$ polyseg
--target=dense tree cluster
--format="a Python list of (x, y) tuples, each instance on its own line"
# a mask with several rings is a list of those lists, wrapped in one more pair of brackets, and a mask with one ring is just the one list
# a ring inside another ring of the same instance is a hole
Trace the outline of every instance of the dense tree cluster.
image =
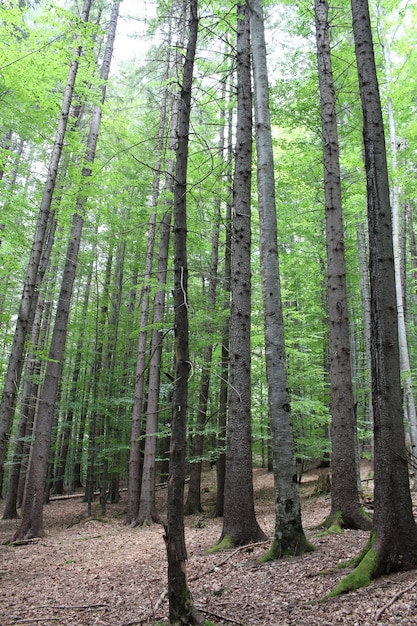
[[(171, 620), (175, 623), (202, 623), (187, 591), (182, 515), (201, 511), (200, 482), (203, 463), (216, 464), (218, 481), (216, 515), (224, 515), (223, 533), (213, 550), (264, 538), (253, 509), (252, 463), (274, 466), (276, 517), (275, 541), (266, 559), (313, 549), (304, 538), (297, 484), (312, 459), (332, 464), (332, 511), (324, 526), (372, 528), (369, 547), (347, 589), (381, 572), (417, 565), (417, 536), (412, 514), (407, 464), (414, 464), (417, 429), (414, 399), (417, 252), (414, 231), (415, 124), (416, 8), (396, 0), (383, 0), (369, 16), (367, 0), (331, 5), (325, 0), (298, 3), (250, 1), (239, 3), (156, 2), (148, 16), (145, 4), (106, 0), (7, 2), (0, 5), (0, 384), (0, 489), (5, 501), (4, 518), (23, 517), (16, 538), (43, 534), (42, 508), (49, 495), (84, 489), (88, 513), (98, 491), (103, 515), (108, 503), (118, 499), (121, 486), (128, 486), (127, 525), (164, 523), (169, 567)], [(373, 522), (361, 511), (358, 462), (362, 457), (375, 460), (375, 516)], [(168, 519), (162, 520), (155, 506), (156, 482), (168, 482)], [(146, 36), (128, 38), (126, 25), (146, 22)], [(185, 473), (191, 478), (184, 505)]]

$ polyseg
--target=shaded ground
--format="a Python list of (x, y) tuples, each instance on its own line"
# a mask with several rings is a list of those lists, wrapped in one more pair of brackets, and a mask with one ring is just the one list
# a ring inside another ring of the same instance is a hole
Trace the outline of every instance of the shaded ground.
[[(381, 578), (366, 588), (332, 600), (321, 601), (347, 571), (338, 569), (338, 564), (355, 556), (366, 543), (369, 534), (361, 531), (346, 531), (342, 534), (318, 538), (315, 531), (308, 529), (322, 521), (330, 509), (330, 500), (324, 496), (312, 497), (315, 475), (308, 475), (302, 488), (303, 520), (309, 538), (316, 547), (315, 553), (262, 565), (258, 561), (271, 542), (209, 555), (205, 553), (220, 537), (222, 520), (210, 518), (210, 509), (214, 499), (215, 470), (203, 474), (205, 514), (186, 518), (186, 535), (188, 550), (188, 576), (195, 603), (207, 618), (220, 625), (270, 626), (381, 625), (393, 624), (417, 625), (417, 571)], [(81, 500), (54, 501), (44, 509), (48, 533), (45, 538), (23, 546), (0, 545), (0, 626), (23, 624), (43, 626), (127, 626), (156, 623), (167, 619), (165, 544), (161, 526), (134, 530), (124, 525), (125, 499), (117, 505), (108, 505), (109, 518), (106, 522), (84, 517), (86, 506)], [(273, 478), (264, 470), (255, 470), (256, 509), (259, 522), (267, 534), (272, 537), (274, 522), (273, 497)], [(0, 542), (11, 538), (18, 522), (0, 520)], [(164, 491), (158, 493), (160, 508), (164, 506)]]

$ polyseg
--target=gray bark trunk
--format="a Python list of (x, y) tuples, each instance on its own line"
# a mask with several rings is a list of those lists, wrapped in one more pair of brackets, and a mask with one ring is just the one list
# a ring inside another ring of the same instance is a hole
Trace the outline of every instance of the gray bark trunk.
[(275, 520), (274, 541), (270, 556), (277, 558), (284, 556), (304, 553), (309, 546), (302, 529), (300, 500), (298, 492), (296, 466), (287, 373), (279, 268), (273, 149), (269, 105), (268, 81), (262, 0), (250, 0), (250, 24), (254, 89), (255, 129), (257, 153), (257, 166), (260, 251), (264, 321), (266, 367), (268, 390), (268, 402), (271, 430), (271, 443), (274, 473), (275, 507)]

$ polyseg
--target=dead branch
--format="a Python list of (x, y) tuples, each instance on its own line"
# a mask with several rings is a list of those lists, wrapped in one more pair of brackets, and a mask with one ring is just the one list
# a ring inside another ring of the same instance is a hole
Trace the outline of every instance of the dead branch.
[(46, 608), (60, 610), (87, 610), (99, 608), (107, 608), (108, 604), (98, 603), (93, 604), (77, 605), (44, 605), (36, 607), (32, 607), (37, 610)]
[(209, 610), (205, 607), (200, 607), (199, 610), (203, 613), (219, 619), (223, 621), (228, 622), (235, 624), (239, 626), (244, 626), (244, 622), (239, 621), (232, 618), (227, 617), (221, 614), (214, 612), (211, 610)]
[(375, 619), (377, 623), (379, 621), (383, 613), (389, 608), (400, 598), (406, 593), (411, 590), (417, 585), (417, 581), (416, 581), (410, 585), (406, 588), (402, 590), (395, 594), (395, 596), (385, 605), (379, 610), (377, 614)]
[(37, 623), (51, 621), (59, 621), (63, 618), (59, 617), (41, 617), (39, 618), (21, 619), (17, 619), (16, 624), (32, 623), (35, 622)]
[(168, 593), (167, 589), (160, 594), (160, 595), (157, 601), (154, 606), (153, 610), (154, 614), (157, 610), (159, 608), (166, 597)]
[(7, 545), (12, 547), (16, 547), (38, 543), (40, 540), (40, 538), (30, 538), (28, 539), (21, 539), (14, 541), (6, 541), (1, 545)]

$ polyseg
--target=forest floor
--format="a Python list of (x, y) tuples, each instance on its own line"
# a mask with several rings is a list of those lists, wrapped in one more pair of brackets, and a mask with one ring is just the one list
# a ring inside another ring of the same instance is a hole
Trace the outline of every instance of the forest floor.
[[(208, 619), (219, 625), (265, 626), (386, 625), (417, 625), (417, 571), (395, 574), (373, 581), (369, 587), (329, 600), (323, 599), (347, 572), (338, 565), (357, 555), (367, 542), (368, 532), (347, 530), (340, 534), (321, 536), (312, 528), (324, 520), (330, 509), (329, 496), (313, 496), (317, 472), (308, 472), (301, 486), (303, 522), (308, 537), (316, 550), (303, 556), (261, 564), (258, 559), (270, 548), (270, 542), (210, 554), (206, 552), (220, 538), (223, 520), (210, 517), (215, 497), (215, 470), (203, 473), (203, 492), (204, 514), (186, 517), (186, 533), (189, 585), (196, 605)], [(126, 494), (122, 492), (122, 501), (116, 505), (108, 505), (107, 520), (100, 519), (99, 504), (94, 505), (96, 518), (86, 518), (86, 504), (80, 499), (55, 500), (45, 507), (46, 537), (26, 545), (4, 545), (14, 534), (18, 521), (0, 520), (0, 625), (67, 626), (128, 626), (164, 623), (168, 614), (166, 556), (162, 526), (133, 529), (124, 525)], [(274, 528), (273, 477), (263, 469), (255, 469), (254, 476), (257, 518), (267, 535), (272, 538)], [(159, 507), (163, 512), (166, 492), (160, 489), (157, 496)], [(371, 489), (371, 483), (364, 482), (365, 489)]]

